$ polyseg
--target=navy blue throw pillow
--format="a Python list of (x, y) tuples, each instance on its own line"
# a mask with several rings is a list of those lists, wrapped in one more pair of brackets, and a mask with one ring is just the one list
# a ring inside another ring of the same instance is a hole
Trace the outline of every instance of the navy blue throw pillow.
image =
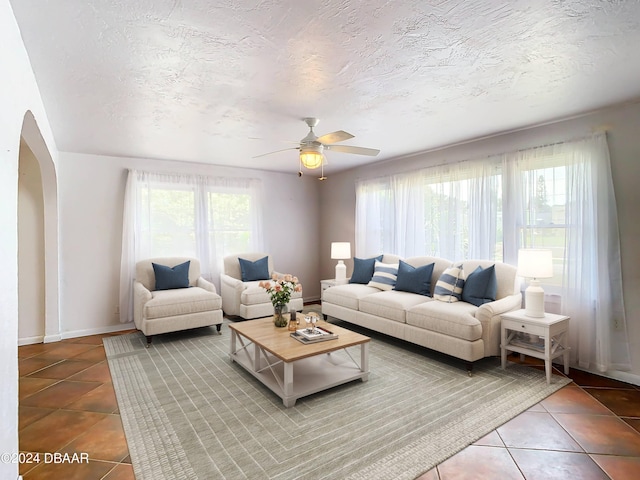
[(241, 258), (238, 259), (240, 264), (242, 281), (244, 282), (270, 279), (268, 267), (268, 255), (258, 260), (252, 261)]
[(464, 285), (462, 293), (462, 300), (468, 303), (478, 306), (495, 300), (497, 292), (497, 281), (495, 271), (495, 265), (484, 269), (478, 266), (467, 278)]
[(173, 267), (152, 263), (155, 276), (155, 290), (165, 290), (183, 288), (189, 288), (189, 276), (190, 260)]
[(431, 279), (434, 267), (434, 263), (433, 263), (419, 267), (414, 267), (405, 262), (400, 260), (395, 288), (395, 290), (409, 292), (431, 297)]
[(371, 281), (373, 276), (375, 267), (375, 262), (377, 261), (381, 262), (384, 255), (380, 255), (377, 257), (366, 259), (361, 259), (354, 256), (354, 268), (353, 273), (348, 283), (367, 284)]

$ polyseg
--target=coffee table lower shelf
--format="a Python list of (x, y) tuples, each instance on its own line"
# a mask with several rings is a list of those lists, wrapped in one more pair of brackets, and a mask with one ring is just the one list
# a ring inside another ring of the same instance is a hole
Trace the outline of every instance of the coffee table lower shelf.
[(347, 349), (338, 350), (319, 354), (291, 362), (284, 362), (271, 353), (252, 343), (237, 345), (241, 348), (237, 348), (232, 341), (232, 350), (230, 354), (230, 360), (241, 366), (282, 399), (285, 407), (290, 407), (295, 405), (297, 399), (346, 383), (359, 379), (365, 383), (368, 379), (368, 342), (359, 345), (360, 349), (360, 363), (358, 364)]

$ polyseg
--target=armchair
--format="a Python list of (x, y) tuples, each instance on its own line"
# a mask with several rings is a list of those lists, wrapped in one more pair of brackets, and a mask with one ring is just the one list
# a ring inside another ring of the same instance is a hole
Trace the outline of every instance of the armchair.
[[(200, 263), (196, 258), (174, 257), (172, 258), (154, 258), (141, 261), (136, 263), (136, 277), (134, 281), (134, 322), (137, 329), (141, 330), (147, 339), (148, 348), (154, 335), (206, 326), (216, 325), (219, 333), (223, 320), (221, 297), (217, 294), (215, 286), (200, 276)], [(177, 277), (170, 271), (177, 270), (179, 265), (184, 267), (178, 282), (167, 282), (168, 277), (171, 281)], [(161, 275), (156, 282), (155, 263)], [(187, 266), (183, 266), (186, 261), (191, 263)]]
[[(253, 319), (273, 315), (273, 306), (268, 293), (259, 284), (261, 280), (269, 280), (274, 273), (279, 274), (274, 269), (272, 259), (265, 253), (252, 252), (226, 256), (223, 260), (224, 271), (220, 276), (220, 282), (222, 301), (222, 309), (226, 315), (240, 317), (244, 319)], [(264, 258), (267, 257), (267, 272), (263, 275), (265, 278), (243, 281), (242, 271), (239, 258), (253, 262)], [(290, 310), (302, 311), (303, 307), (302, 292), (296, 292), (292, 295), (289, 305)]]

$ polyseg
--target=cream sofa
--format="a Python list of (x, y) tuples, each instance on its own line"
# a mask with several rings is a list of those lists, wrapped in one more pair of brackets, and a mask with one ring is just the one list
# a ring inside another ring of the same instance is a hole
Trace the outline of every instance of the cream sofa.
[[(465, 275), (471, 273), (479, 266), (485, 268), (495, 265), (497, 285), (496, 300), (478, 306), (462, 301), (449, 303), (432, 298), (436, 283), (445, 270), (454, 264), (448, 260), (427, 256), (403, 259), (414, 268), (434, 263), (431, 281), (431, 297), (414, 293), (392, 290), (384, 291), (365, 284), (349, 284), (330, 287), (322, 292), (322, 314), (368, 328), (372, 330), (441, 352), (466, 361), (470, 373), (473, 362), (486, 357), (499, 355), (501, 314), (521, 308), (522, 298), (520, 290), (520, 280), (516, 275), (516, 267), (493, 261), (471, 260), (454, 263), (462, 264)], [(401, 258), (394, 255), (384, 255), (382, 262), (390, 264), (398, 263)]]
[[(264, 288), (259, 286), (260, 280), (269, 280), (273, 274), (283, 275), (274, 270), (272, 257), (265, 253), (252, 252), (228, 256), (223, 259), (224, 272), (220, 274), (220, 282), (222, 301), (222, 307), (225, 315), (252, 319), (271, 316), (274, 312), (270, 297)], [(265, 257), (268, 257), (268, 275), (265, 279), (250, 281), (242, 281), (242, 275), (239, 258), (254, 262)], [(302, 311), (303, 307), (302, 292), (294, 292), (288, 305), (290, 310)]]
[[(136, 263), (136, 277), (134, 283), (134, 322), (137, 329), (141, 330), (147, 339), (147, 348), (151, 342), (153, 335), (207, 326), (216, 326), (219, 333), (223, 322), (222, 303), (221, 297), (217, 294), (215, 286), (200, 276), (200, 264), (197, 259), (185, 257), (147, 259)], [(190, 261), (188, 272), (188, 287), (157, 290), (155, 274), (153, 263), (168, 267), (184, 264), (186, 261)]]

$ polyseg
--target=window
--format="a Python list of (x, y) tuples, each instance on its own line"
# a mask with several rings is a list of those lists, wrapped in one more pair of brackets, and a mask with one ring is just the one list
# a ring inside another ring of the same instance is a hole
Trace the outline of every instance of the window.
[[(550, 279), (545, 279), (545, 285), (562, 286), (567, 240), (566, 203), (567, 194), (566, 171), (566, 165), (557, 166), (544, 166), (523, 171), (521, 175), (524, 189), (523, 193), (526, 200), (524, 222), (520, 227), (519, 244), (520, 248), (542, 248), (552, 250), (554, 266), (554, 277)], [(562, 163), (562, 156), (550, 160), (558, 163)]]
[(477, 160), (427, 168), (419, 171), (370, 180), (360, 180), (356, 186), (356, 254), (362, 257), (390, 253), (402, 256), (431, 255), (451, 260), (482, 259), (501, 261), (516, 265), (518, 248), (547, 248), (553, 251), (554, 278), (542, 280), (546, 293), (556, 293), (561, 297), (561, 311), (572, 317), (571, 352), (573, 361), (584, 367), (604, 371), (612, 367), (623, 371), (630, 366), (630, 359), (623, 299), (620, 254), (616, 207), (605, 134)]
[(229, 191), (227, 192), (208, 192), (209, 232), (209, 240), (214, 251), (219, 252), (219, 258), (235, 253), (251, 251), (252, 228), (251, 215), (252, 196), (246, 193)]
[(139, 241), (136, 246), (138, 258), (168, 256), (192, 256), (200, 259), (204, 274), (216, 270), (215, 265), (220, 265), (224, 256), (261, 247), (260, 233), (253, 230), (257, 214), (257, 195), (259, 190), (252, 181), (176, 176), (156, 175), (138, 172), (136, 203), (139, 233)]
[(123, 223), (123, 249), (121, 263), (120, 301), (121, 321), (126, 322), (132, 320), (132, 305), (131, 294), (136, 261), (146, 258), (176, 256), (188, 256), (200, 259), (201, 275), (218, 286), (224, 256), (247, 251), (263, 251), (260, 202), (261, 182), (255, 179), (214, 177), (190, 175), (153, 173), (131, 170), (128, 175)]
[(139, 210), (141, 228), (140, 233), (140, 250), (147, 253), (151, 257), (182, 256), (197, 256), (196, 246), (195, 201), (195, 194), (194, 189), (182, 188), (168, 184), (159, 183), (153, 186), (145, 183), (139, 186)]

